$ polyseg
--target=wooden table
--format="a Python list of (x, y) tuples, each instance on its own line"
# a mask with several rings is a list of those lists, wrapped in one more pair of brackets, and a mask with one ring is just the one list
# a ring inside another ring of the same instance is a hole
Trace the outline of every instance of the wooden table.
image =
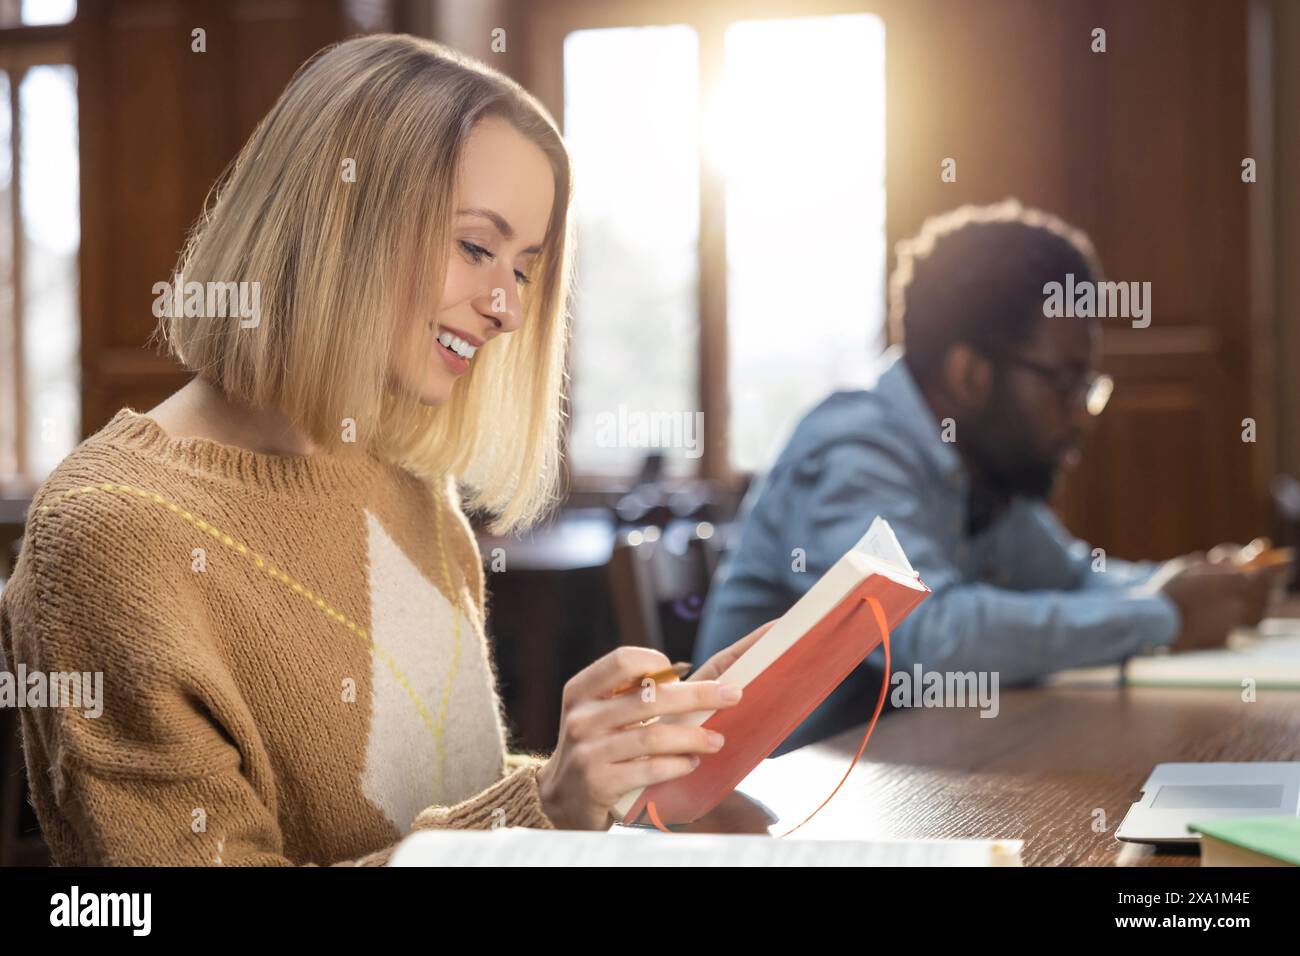
[[(1118, 842), (1113, 835), (1153, 766), (1163, 761), (1300, 761), (1300, 692), (1260, 690), (1255, 703), (1244, 703), (1234, 690), (1127, 688), (1114, 685), (1107, 687), (1002, 690), (998, 716), (982, 719), (977, 709), (917, 709), (884, 714), (861, 762), (835, 798), (798, 835), (811, 837), (1023, 839), (1025, 865), (1198, 865), (1196, 849), (1156, 853), (1148, 847)], [(691, 828), (700, 830), (783, 833), (808, 815), (834, 788), (860, 744), (866, 725), (759, 765), (724, 806)]]

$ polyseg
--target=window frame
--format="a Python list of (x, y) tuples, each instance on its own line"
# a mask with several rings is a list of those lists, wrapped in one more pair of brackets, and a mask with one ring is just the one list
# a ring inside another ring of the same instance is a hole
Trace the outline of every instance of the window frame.
[[(691, 26), (697, 33), (699, 46), (699, 114), (702, 123), (706, 121), (705, 96), (723, 78), (726, 29), (736, 21), (871, 13), (886, 19), (877, 4), (842, 0), (810, 0), (801, 3), (724, 0), (703, 4), (674, 0), (570, 0), (562, 4), (527, 4), (520, 31), (528, 40), (523, 62), (523, 80), (564, 129), (564, 97), (563, 50), (565, 37), (576, 30), (679, 25)], [(726, 278), (726, 191), (724, 178), (701, 149), (699, 159), (700, 192), (697, 392), (705, 423), (702, 452), (694, 479), (710, 481), (725, 489), (738, 490), (749, 478), (732, 465), (730, 456), (729, 379)], [(573, 472), (568, 454), (564, 455), (566, 485), (577, 492), (600, 492), (632, 484), (632, 476)]]

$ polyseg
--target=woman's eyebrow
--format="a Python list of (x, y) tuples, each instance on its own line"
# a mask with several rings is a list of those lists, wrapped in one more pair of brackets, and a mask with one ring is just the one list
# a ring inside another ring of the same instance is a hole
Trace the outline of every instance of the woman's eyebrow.
[[(490, 221), (505, 241), (513, 240), (515, 234), (513, 228), (501, 215), (490, 209), (476, 207), (457, 210), (457, 215), (465, 215), (474, 216), (486, 219)], [(523, 255), (534, 255), (541, 252), (541, 245), (535, 245), (523, 250)]]

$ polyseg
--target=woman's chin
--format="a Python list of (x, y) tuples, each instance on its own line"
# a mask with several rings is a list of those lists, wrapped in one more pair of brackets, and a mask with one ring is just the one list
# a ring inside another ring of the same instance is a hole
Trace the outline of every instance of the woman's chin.
[(445, 404), (451, 399), (457, 379), (435, 368), (416, 375), (399, 373), (390, 378), (390, 387), (395, 394), (402, 396), (405, 400), (428, 406), (436, 406)]
[(450, 400), (454, 386), (454, 382), (440, 379), (424, 382), (418, 392), (416, 398), (421, 405), (430, 406), (437, 406), (445, 404)]

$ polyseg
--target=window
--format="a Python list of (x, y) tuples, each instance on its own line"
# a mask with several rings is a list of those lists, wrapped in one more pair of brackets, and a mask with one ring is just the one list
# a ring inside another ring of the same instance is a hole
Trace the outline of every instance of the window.
[[(569, 35), (564, 44), (566, 139), (573, 155), (578, 187), (574, 199), (578, 238), (577, 281), (574, 309), (573, 397), (570, 454), (575, 470), (614, 475), (632, 468), (637, 452), (602, 425), (655, 411), (687, 412), (697, 408), (697, 248), (699, 235), (698, 48), (695, 30), (682, 26), (648, 28), (581, 31)], [(684, 471), (689, 460), (680, 454), (666, 460), (672, 470)]]
[(47, 25), (67, 23), (75, 14), (75, 2), (27, 1), (20, 4), (0, 3), (0, 27), (42, 26), (40, 30), (6, 29), (0, 45), (0, 484), (29, 488), (40, 481), (74, 446), (80, 437), (79, 384), (78, 252), (80, 243), (76, 76), (67, 28)]
[[(886, 241), (884, 211), (884, 26), (873, 14), (730, 22), (722, 31), (692, 24), (581, 29), (568, 33), (563, 46), (563, 127), (575, 164), (578, 243), (569, 446), (571, 468), (579, 476), (630, 477), (648, 452), (661, 450), (668, 473), (721, 477), (767, 467), (799, 417), (835, 386), (857, 384), (884, 340)], [(725, 303), (722, 327), (710, 336), (706, 291)], [(715, 409), (701, 424), (711, 459), (691, 443), (691, 417)]]
[(20, 3), (16, 3), (11, 0), (3, 0), (0, 4), (0, 26), (30, 26), (63, 24), (71, 22), (76, 12), (76, 0), (24, 0)]
[(729, 445), (733, 467), (760, 471), (774, 459), (797, 420), (831, 388), (857, 382), (873, 347), (883, 344), (886, 264), (884, 170), (884, 37), (882, 21), (870, 14), (736, 23), (727, 30), (724, 87), (720, 91), (718, 161), (726, 183), (728, 379), (730, 396)]

